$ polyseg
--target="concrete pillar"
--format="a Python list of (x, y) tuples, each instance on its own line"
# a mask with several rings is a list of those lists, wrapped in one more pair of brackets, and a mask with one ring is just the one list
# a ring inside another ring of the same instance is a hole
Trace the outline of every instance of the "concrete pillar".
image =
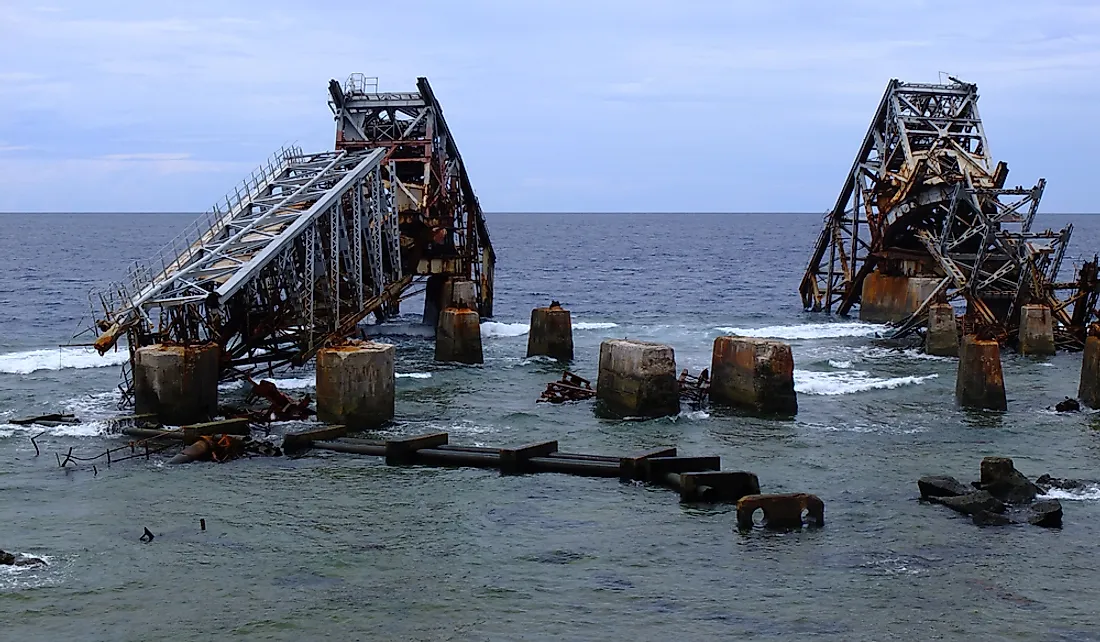
[(527, 357), (539, 355), (549, 356), (560, 361), (572, 361), (574, 353), (570, 312), (561, 308), (555, 300), (549, 308), (537, 308), (532, 310), (530, 328), (528, 338)]
[(1078, 396), (1080, 401), (1091, 408), (1100, 408), (1100, 337), (1090, 336), (1086, 339), (1081, 370)]
[(886, 275), (874, 270), (863, 281), (860, 306), (860, 320), (877, 323), (894, 323), (904, 319), (916, 311), (922, 302), (932, 294), (939, 283), (940, 279), (933, 277)]
[(318, 419), (324, 423), (343, 425), (352, 430), (375, 428), (391, 420), (395, 412), (395, 349), (393, 345), (371, 342), (353, 341), (340, 346), (321, 349), (316, 356), (316, 399)]
[(1045, 305), (1023, 305), (1020, 312), (1020, 324), (1018, 336), (1018, 346), (1020, 354), (1029, 355), (1055, 355), (1055, 350), (1052, 315), (1049, 307)]
[(960, 349), (956, 386), (956, 399), (961, 406), (996, 410), (1007, 410), (1007, 403), (1000, 357), (1000, 347), (996, 340), (981, 340), (970, 334), (963, 338)]
[(217, 414), (220, 348), (215, 342), (210, 344), (186, 346), (157, 344), (136, 349), (133, 372), (136, 414), (155, 413), (161, 422), (168, 425), (184, 425), (208, 421)]
[(426, 285), (423, 321), (425, 325), (437, 326), (441, 311), (449, 307), (462, 308), (477, 310), (476, 288), (473, 281), (458, 279), (440, 275), (434, 275), (429, 277)]
[(647, 417), (657, 417), (678, 414), (680, 408), (674, 351), (670, 346), (653, 343), (622, 339), (606, 340), (601, 344), (597, 385), (597, 397), (609, 411), (620, 416)]
[(735, 336), (722, 336), (715, 339), (712, 355), (710, 397), (716, 403), (748, 408), (762, 413), (794, 416), (797, 412), (797, 400), (794, 388), (793, 372), (794, 368), (792, 352), (788, 344), (773, 340)]
[(428, 277), (425, 288), (424, 298), (423, 324), (433, 327), (437, 326), (439, 317), (442, 310), (447, 307), (443, 300), (444, 290), (449, 278), (443, 275), (433, 275)]
[(480, 318), (476, 311), (470, 309), (446, 308), (440, 315), (436, 333), (435, 357), (436, 361), (476, 364), (483, 363), (483, 354), (480, 330)]
[(953, 307), (947, 303), (938, 303), (930, 306), (928, 313), (928, 328), (926, 338), (925, 352), (930, 355), (949, 357), (957, 357), (959, 353), (959, 339), (956, 314)]

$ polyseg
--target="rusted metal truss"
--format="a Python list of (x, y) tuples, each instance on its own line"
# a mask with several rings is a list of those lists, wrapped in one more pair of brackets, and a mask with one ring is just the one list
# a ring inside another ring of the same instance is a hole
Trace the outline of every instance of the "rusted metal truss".
[(567, 402), (587, 400), (595, 397), (596, 393), (592, 386), (590, 381), (571, 372), (565, 371), (562, 376), (561, 380), (550, 382), (538, 401), (558, 404)]
[[(483, 308), (491, 313), (493, 254), (481, 212), (427, 81), (421, 78), (419, 94), (402, 95), (430, 122), (419, 152), (428, 158), (422, 161), (426, 180), (431, 189), (421, 194), (401, 168), (410, 148), (381, 141), (339, 146), (335, 151), (307, 154), (296, 148), (282, 149), (238, 188), (147, 262), (133, 265), (125, 282), (113, 283), (91, 297), (99, 352), (111, 349), (125, 335), (130, 350), (154, 343), (219, 343), (223, 378), (227, 379), (288, 365), (303, 365), (322, 347), (345, 339), (368, 314), (384, 317), (395, 309), (418, 275), (444, 273), (449, 266), (478, 277)], [(444, 226), (459, 222), (462, 228), (423, 244), (405, 238), (427, 220), (415, 213), (426, 208), (435, 215), (432, 221)], [(373, 100), (358, 90), (345, 94), (339, 113), (358, 113), (356, 105)], [(400, 135), (414, 136), (418, 128), (405, 125)], [(129, 368), (124, 368), (125, 390), (129, 389)], [(369, 122), (355, 127), (376, 131)]]
[(891, 79), (833, 208), (827, 214), (799, 289), (804, 308), (846, 315), (860, 302), (865, 279), (875, 270), (886, 274), (935, 278), (938, 282), (909, 317), (898, 322), (893, 336), (902, 337), (925, 324), (929, 305), (937, 301), (965, 300), (971, 322), (998, 330), (994, 334), (1014, 336), (1021, 306), (1032, 302), (1050, 305), (1062, 343), (1069, 348), (1083, 342), (1085, 325), (1095, 316), (1097, 282), (1095, 264), (1086, 264), (1072, 283), (1057, 282), (1073, 226), (1057, 231), (1032, 229), (1046, 183), (1041, 178), (1034, 187), (1005, 188), (1009, 168), (1003, 161), (994, 163), (978, 111), (977, 86), (952, 79), (949, 84), (911, 84)]
[(382, 170), (384, 183), (392, 188), (400, 218), (400, 244), (406, 273), (422, 276), (448, 276), (472, 280), (476, 284), (479, 315), (492, 317), (495, 256), (483, 214), (456, 144), (444, 118), (442, 110), (426, 78), (418, 78), (416, 93), (378, 93), (377, 80), (355, 74), (341, 86), (336, 80), (329, 81), (330, 105), (336, 120), (336, 148), (350, 151), (378, 148), (387, 150)]

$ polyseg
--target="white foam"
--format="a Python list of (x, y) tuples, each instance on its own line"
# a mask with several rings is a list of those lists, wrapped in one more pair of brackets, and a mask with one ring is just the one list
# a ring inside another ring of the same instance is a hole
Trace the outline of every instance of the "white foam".
[(547, 355), (534, 355), (523, 359), (520, 363), (520, 365), (529, 365), (539, 363), (558, 363), (557, 359), (554, 358)]
[(505, 337), (514, 337), (521, 336), (529, 332), (529, 325), (524, 323), (504, 323), (488, 321), (481, 323), (480, 327), (482, 338)]
[(741, 336), (795, 340), (802, 340), (849, 337), (870, 337), (888, 330), (890, 326), (879, 324), (855, 323), (824, 323), (822, 324), (805, 324), (766, 326), (758, 328), (718, 327), (719, 331)]
[(1100, 486), (1096, 485), (1089, 485), (1084, 488), (1071, 490), (1052, 488), (1044, 494), (1037, 497), (1040, 499), (1051, 499), (1075, 501), (1080, 500), (1100, 500)]
[(291, 377), (287, 378), (271, 378), (263, 379), (274, 383), (280, 390), (301, 389), (315, 387), (315, 377)]
[(710, 414), (702, 410), (690, 411), (679, 413), (678, 418), (681, 418), (693, 421), (705, 420), (711, 418)]
[(128, 350), (113, 350), (101, 356), (92, 348), (80, 347), (62, 347), (64, 348), (42, 349), (0, 354), (0, 374), (28, 374), (43, 370), (81, 369), (116, 366), (129, 360)]
[(90, 421), (77, 424), (65, 424), (49, 427), (36, 424), (25, 425), (9, 424), (0, 424), (0, 437), (12, 437), (18, 434), (32, 436), (42, 433), (52, 436), (79, 437), (94, 437), (108, 434), (108, 426), (106, 422), (98, 421)]
[(428, 379), (432, 377), (431, 373), (412, 372), (414, 373), (396, 373), (394, 377), (399, 378), (424, 379)]
[(830, 359), (828, 361), (829, 365), (835, 368), (844, 369), (851, 368), (853, 362), (849, 360), (836, 360)]
[(571, 325), (574, 330), (594, 330), (609, 329), (618, 327), (618, 323), (608, 322), (573, 322)]
[(912, 359), (935, 361), (955, 361), (950, 357), (938, 356), (925, 353), (916, 348), (900, 349), (893, 349), (874, 346), (861, 346), (853, 350), (863, 358), (870, 359), (895, 358), (902, 357)]
[(832, 396), (856, 393), (879, 389), (892, 389), (906, 385), (919, 385), (928, 380), (938, 377), (938, 374), (889, 378), (872, 377), (867, 371), (851, 370), (836, 372), (823, 372), (800, 370), (794, 370), (795, 390), (800, 393), (814, 395)]

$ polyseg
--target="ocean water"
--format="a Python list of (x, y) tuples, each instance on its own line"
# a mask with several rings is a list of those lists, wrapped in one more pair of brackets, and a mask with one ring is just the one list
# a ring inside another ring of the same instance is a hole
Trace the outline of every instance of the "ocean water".
[[(884, 342), (879, 326), (802, 311), (797, 288), (821, 215), (489, 215), (498, 256), (496, 318), (483, 323), (486, 363), (478, 368), (434, 364), (431, 343), (417, 327), (418, 301), (407, 302), (398, 321), (377, 330), (398, 347), (397, 422), (380, 435), (447, 430), (453, 443), (499, 446), (557, 438), (563, 450), (621, 455), (673, 444), (684, 454), (721, 455), (724, 468), (755, 471), (765, 492), (815, 492), (826, 504), (826, 528), (795, 533), (737, 532), (732, 505), (681, 505), (673, 491), (610, 480), (548, 475), (501, 477), (492, 471), (386, 467), (379, 459), (317, 452), (300, 459), (262, 459), (173, 467), (139, 458), (106, 468), (58, 468), (54, 453), (92, 454), (126, 442), (105, 434), (105, 419), (114, 415), (121, 353), (99, 357), (82, 348), (60, 348), (81, 326), (91, 289), (122, 274), (127, 260), (143, 258), (190, 221), (189, 215), (0, 215), (0, 220), (0, 527), (0, 549), (46, 557), (47, 569), (0, 569), (0, 638), (15, 640), (306, 640), (642, 640), (746, 638), (776, 640), (1100, 640), (1099, 486), (1060, 495), (1066, 512), (1063, 530), (1018, 527), (982, 529), (943, 508), (919, 503), (916, 479), (929, 473), (976, 479), (981, 456), (1006, 454), (1026, 474), (1100, 480), (1100, 414), (1056, 414), (1052, 405), (1077, 391), (1080, 354), (1034, 359), (1004, 355), (1010, 410), (1002, 414), (960, 410), (953, 401), (955, 363)], [(763, 420), (715, 408), (644, 422), (598, 419), (589, 403), (553, 406), (534, 402), (564, 366), (549, 359), (524, 359), (529, 310), (556, 298), (573, 313), (577, 358), (569, 369), (594, 379), (600, 340), (624, 336), (671, 344), (680, 368), (707, 368), (713, 338), (727, 332), (783, 338), (794, 348), (800, 412), (794, 420)], [(1071, 264), (1100, 248), (1100, 217), (1043, 215), (1041, 226), (1075, 225)], [(78, 413), (85, 423), (46, 430), (37, 458), (29, 437), (41, 431), (8, 423), (10, 417), (62, 410)], [(310, 391), (314, 376), (308, 368), (275, 375), (283, 388)], [(229, 383), (222, 397), (240, 397), (244, 389)], [(146, 526), (157, 536), (151, 544), (137, 540)]]

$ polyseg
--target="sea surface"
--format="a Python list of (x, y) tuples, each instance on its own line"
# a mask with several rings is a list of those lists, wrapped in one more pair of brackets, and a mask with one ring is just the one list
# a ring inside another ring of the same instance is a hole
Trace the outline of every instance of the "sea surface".
[[(1008, 413), (961, 411), (953, 400), (956, 363), (883, 341), (883, 327), (803, 311), (796, 290), (822, 215), (570, 214), (491, 214), (488, 222), (498, 257), (495, 318), (483, 323), (486, 364), (473, 368), (432, 363), (432, 343), (416, 328), (420, 302), (405, 302), (401, 318), (379, 331), (397, 346), (397, 421), (377, 436), (447, 430), (452, 443), (503, 446), (556, 438), (564, 451), (625, 455), (668, 444), (689, 455), (721, 455), (724, 468), (757, 472), (764, 492), (810, 492), (826, 502), (825, 528), (791, 533), (737, 532), (732, 505), (682, 505), (673, 491), (643, 485), (549, 474), (505, 478), (484, 470), (387, 467), (377, 458), (318, 452), (299, 459), (271, 458), (167, 467), (160, 458), (60, 469), (55, 454), (93, 455), (126, 442), (105, 429), (116, 408), (122, 352), (100, 357), (81, 347), (57, 347), (87, 326), (89, 292), (122, 275), (128, 261), (149, 256), (191, 220), (191, 215), (6, 214), (0, 222), (0, 548), (47, 558), (46, 569), (0, 569), (0, 640), (715, 640), (720, 639), (1100, 641), (1100, 486), (1060, 495), (1066, 513), (1061, 531), (1027, 526), (982, 529), (944, 508), (918, 502), (917, 478), (934, 473), (975, 480), (982, 456), (1009, 455), (1024, 474), (1100, 480), (1100, 414), (1055, 414), (1053, 404), (1076, 393), (1081, 355), (1066, 353), (1042, 360), (1004, 354)], [(595, 380), (599, 342), (624, 336), (671, 344), (680, 368), (707, 368), (713, 338), (729, 332), (784, 339), (793, 345), (800, 412), (795, 420), (762, 420), (714, 408), (647, 422), (598, 419), (590, 403), (555, 406), (535, 403), (546, 383), (560, 376), (564, 364), (524, 356), (530, 310), (554, 299), (572, 311), (577, 358), (569, 369)], [(1038, 226), (1076, 225), (1066, 270), (1100, 249), (1100, 217), (1041, 215)], [(64, 410), (76, 413), (84, 423), (45, 430), (37, 457), (30, 437), (43, 430), (10, 424), (11, 417)], [(312, 391), (309, 368), (275, 375), (278, 384), (297, 393)], [(228, 385), (222, 398), (240, 398), (244, 390)], [(145, 527), (156, 535), (151, 544), (138, 541)]]

